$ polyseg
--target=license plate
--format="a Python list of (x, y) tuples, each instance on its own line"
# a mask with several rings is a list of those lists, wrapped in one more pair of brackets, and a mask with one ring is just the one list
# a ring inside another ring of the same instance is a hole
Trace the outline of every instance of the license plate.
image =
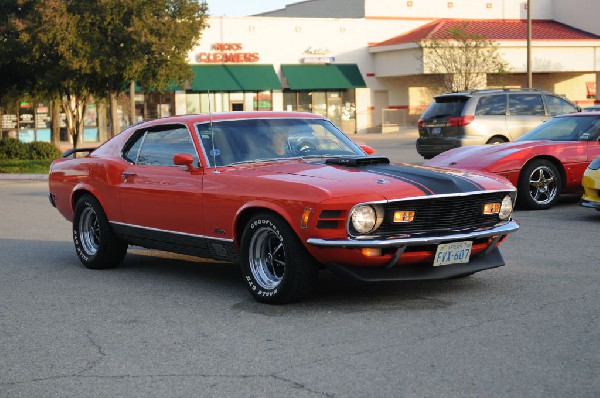
[(431, 131), (431, 135), (440, 135), (441, 131), (441, 128), (440, 127), (436, 127), (429, 130)]
[(436, 266), (459, 263), (468, 263), (471, 252), (472, 242), (470, 241), (465, 241), (461, 242), (456, 242), (443, 244), (439, 244), (436, 252), (433, 265)]

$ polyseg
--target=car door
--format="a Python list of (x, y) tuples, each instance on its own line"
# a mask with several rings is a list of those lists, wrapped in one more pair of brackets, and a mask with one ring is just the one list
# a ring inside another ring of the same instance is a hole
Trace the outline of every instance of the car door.
[(184, 153), (192, 155), (194, 159), (194, 165), (198, 166), (198, 155), (187, 126), (182, 125), (167, 125), (136, 132), (124, 149), (123, 156), (129, 162), (122, 175), (119, 191), (123, 218), (127, 226), (137, 230), (142, 229), (149, 234), (159, 234), (167, 232), (184, 233), (198, 235), (202, 234), (202, 185), (203, 173), (201, 168), (196, 172), (191, 172), (184, 166), (176, 166), (173, 161), (174, 155)]
[(545, 121), (549, 118), (546, 114), (541, 93), (530, 92), (532, 93), (509, 93), (508, 104), (508, 114), (506, 119), (511, 141), (519, 137)]

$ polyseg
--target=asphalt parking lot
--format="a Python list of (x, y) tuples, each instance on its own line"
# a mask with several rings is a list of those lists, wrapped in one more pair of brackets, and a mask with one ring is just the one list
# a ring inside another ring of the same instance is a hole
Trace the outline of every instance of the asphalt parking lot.
[[(0, 179), (0, 397), (186, 397), (190, 396), (331, 397), (600, 397), (600, 281), (597, 232), (600, 221), (600, 212), (577, 206), (577, 197), (563, 197), (557, 207), (546, 211), (516, 211), (522, 227), (502, 245), (506, 266), (457, 280), (364, 285), (343, 281), (323, 271), (316, 294), (304, 302), (283, 306), (261, 305), (249, 297), (236, 266), (144, 249), (131, 249), (122, 267), (98, 272), (83, 268), (74, 254), (70, 225), (48, 204), (46, 181)], [(397, 161), (422, 162), (414, 150), (414, 138), (402, 133), (353, 137)]]

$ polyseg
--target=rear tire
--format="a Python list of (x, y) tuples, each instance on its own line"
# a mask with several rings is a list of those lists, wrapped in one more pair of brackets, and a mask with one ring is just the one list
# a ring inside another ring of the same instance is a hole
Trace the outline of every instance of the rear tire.
[(259, 213), (250, 219), (243, 232), (241, 242), (240, 262), (242, 274), (250, 292), (257, 301), (272, 304), (282, 304), (297, 301), (309, 295), (314, 290), (318, 273), (318, 265), (302, 244), (291, 227), (280, 217), (274, 214), (266, 213)]
[(76, 203), (73, 224), (73, 238), (77, 254), (80, 260), (86, 268), (95, 269), (104, 269), (116, 267), (122, 262), (126, 254), (128, 245), (115, 237), (105, 214), (100, 204), (96, 198), (86, 194), (81, 197)]
[(524, 166), (519, 177), (518, 184), (518, 202), (526, 209), (538, 210), (547, 209), (551, 207), (558, 201), (562, 183), (560, 174), (556, 166), (550, 161), (543, 159), (533, 159)]

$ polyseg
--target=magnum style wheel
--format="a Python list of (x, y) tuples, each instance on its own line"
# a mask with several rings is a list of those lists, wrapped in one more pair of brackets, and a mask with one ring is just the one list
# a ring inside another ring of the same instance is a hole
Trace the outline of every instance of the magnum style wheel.
[(249, 290), (256, 300), (266, 303), (279, 304), (300, 300), (310, 294), (315, 287), (318, 271), (318, 265), (302, 245), (292, 229), (286, 222), (277, 215), (266, 213), (261, 213), (251, 218), (243, 231), (240, 256), (242, 273)]
[(540, 159), (534, 159), (526, 164), (522, 170), (518, 183), (518, 200), (525, 208), (537, 210), (542, 209), (547, 209), (554, 205), (558, 200), (560, 192), (561, 182), (561, 176), (556, 166), (548, 160)]
[(97, 199), (90, 195), (83, 195), (76, 204), (73, 222), (73, 238), (77, 255), (85, 267), (92, 269), (102, 269), (115, 267), (119, 265), (123, 260), (127, 250), (127, 245), (119, 240), (115, 237), (105, 214), (100, 204)]

